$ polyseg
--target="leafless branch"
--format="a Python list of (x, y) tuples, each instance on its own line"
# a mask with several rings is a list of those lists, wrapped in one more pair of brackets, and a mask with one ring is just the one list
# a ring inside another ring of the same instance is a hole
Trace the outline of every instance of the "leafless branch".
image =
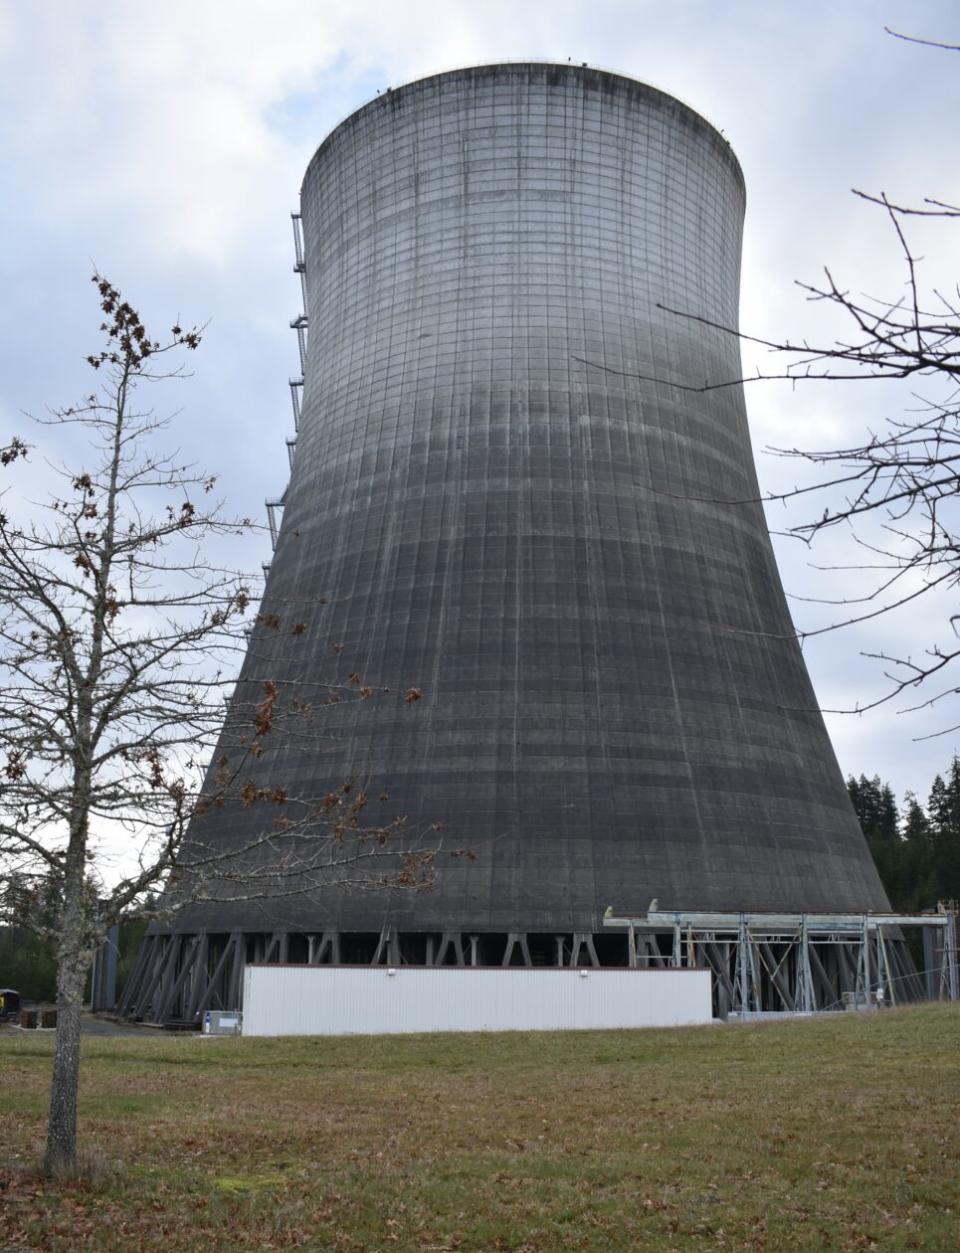
[(929, 47), (933, 47), (943, 50), (960, 52), (960, 45), (954, 45), (943, 42), (931, 40), (927, 40), (895, 31), (885, 25), (884, 31), (893, 37), (907, 42)]
[[(367, 792), (349, 780), (332, 780), (320, 794), (290, 795), (269, 778), (274, 745), (322, 748), (332, 707), (376, 699), (415, 703), (419, 689), (391, 690), (352, 671), (299, 683), (297, 651), (320, 626), (318, 606), (291, 606), (291, 618), (254, 613), (253, 580), (216, 559), (216, 540), (248, 531), (247, 521), (228, 517), (212, 492), (216, 480), (154, 446), (166, 423), (137, 408), (136, 397), (146, 384), (183, 375), (175, 355), (198, 348), (203, 330), (174, 324), (165, 338), (152, 338), (135, 310), (108, 281), (96, 275), (104, 346), (86, 358), (101, 385), (76, 405), (41, 418), (41, 429), (77, 425), (88, 437), (82, 466), (53, 466), (50, 500), (14, 506), (12, 489), (4, 495), (0, 528), (0, 919), (31, 926), (55, 942), (60, 1010), (47, 1164), (69, 1159), (75, 1138), (76, 1038), (84, 976), (94, 949), (112, 922), (143, 906), (148, 893), (162, 892), (157, 909), (170, 913), (196, 900), (279, 902), (325, 890), (423, 890), (431, 884), (440, 838), (406, 829), (403, 817), (368, 821)], [(206, 842), (204, 816), (219, 810), (246, 816), (243, 839)], [(238, 663), (245, 654), (268, 659), (285, 681), (237, 682)], [(136, 852), (136, 868), (111, 878), (104, 846), (122, 837)], [(17, 436), (0, 449), (0, 466), (12, 474), (32, 450)]]

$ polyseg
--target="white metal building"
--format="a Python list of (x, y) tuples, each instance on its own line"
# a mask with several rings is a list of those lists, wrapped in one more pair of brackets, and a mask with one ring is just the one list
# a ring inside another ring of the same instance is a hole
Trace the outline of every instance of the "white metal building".
[(711, 1022), (711, 975), (704, 969), (399, 967), (279, 965), (247, 965), (244, 978), (243, 1034), (259, 1036), (414, 1033), (419, 1032), (590, 1029), (664, 1027)]

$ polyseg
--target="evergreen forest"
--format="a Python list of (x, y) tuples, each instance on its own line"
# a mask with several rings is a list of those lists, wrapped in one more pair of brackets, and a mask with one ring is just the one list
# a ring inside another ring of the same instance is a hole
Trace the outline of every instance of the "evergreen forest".
[(955, 756), (945, 776), (937, 773), (931, 785), (926, 805), (921, 805), (915, 793), (907, 791), (900, 806), (892, 789), (878, 777), (848, 777), (848, 791), (894, 911), (914, 913), (935, 907), (938, 901), (960, 901), (960, 760)]

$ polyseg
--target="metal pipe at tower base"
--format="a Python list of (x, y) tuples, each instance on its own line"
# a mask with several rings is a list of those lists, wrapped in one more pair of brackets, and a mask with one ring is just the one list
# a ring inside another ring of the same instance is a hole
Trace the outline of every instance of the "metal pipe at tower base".
[[(939, 999), (958, 1000), (958, 961), (955, 942), (956, 911), (940, 905), (938, 911), (918, 914), (877, 913), (863, 914), (808, 914), (662, 910), (655, 901), (644, 916), (617, 915), (609, 906), (602, 921), (605, 928), (627, 930), (633, 963), (639, 964), (634, 936), (645, 931), (662, 935), (673, 927), (673, 962), (683, 963), (679, 937), (684, 929), (689, 938), (685, 965), (693, 966), (698, 946), (715, 978), (714, 998), (720, 1015), (827, 1011), (839, 1008), (868, 1008), (938, 996), (930, 988), (939, 984)], [(903, 938), (903, 928), (921, 928), (927, 968), (926, 991)]]

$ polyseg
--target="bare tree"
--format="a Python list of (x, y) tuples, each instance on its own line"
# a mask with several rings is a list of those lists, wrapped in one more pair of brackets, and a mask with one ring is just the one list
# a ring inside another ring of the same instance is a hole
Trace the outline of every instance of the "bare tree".
[[(820, 498), (822, 508), (781, 532), (811, 546), (827, 533), (844, 532), (861, 556), (848, 566), (824, 565), (821, 570), (844, 570), (868, 580), (865, 591), (835, 600), (806, 598), (840, 607), (826, 626), (796, 632), (800, 640), (870, 620), (941, 594), (954, 595), (960, 579), (960, 285), (926, 280), (927, 268), (910, 243), (910, 221), (935, 219), (948, 230), (960, 219), (960, 206), (933, 198), (914, 207), (854, 189), (854, 194), (887, 216), (903, 267), (903, 289), (889, 299), (854, 293), (825, 268), (823, 282), (798, 284), (808, 299), (838, 313), (848, 329), (832, 339), (792, 341), (757, 337), (699, 315), (695, 310), (659, 305), (664, 311), (772, 352), (779, 365), (748, 377), (693, 379), (628, 375), (697, 394), (768, 380), (907, 381), (912, 387), (912, 406), (901, 416), (889, 418), (860, 442), (835, 448), (773, 448), (766, 451), (812, 464), (824, 471), (813, 482), (761, 497), (764, 503)], [(835, 713), (862, 712), (903, 697), (906, 711), (938, 706), (960, 690), (944, 673), (960, 655), (960, 610), (937, 617), (940, 608), (930, 619), (931, 642), (919, 657), (887, 650), (864, 654), (882, 664), (886, 682), (877, 698)], [(897, 39), (959, 53), (960, 47), (887, 31)], [(953, 715), (937, 735), (960, 728)], [(618, 374), (600, 363), (581, 359), (588, 366)], [(712, 500), (734, 506), (752, 502)]]
[[(433, 852), (411, 846), (400, 819), (387, 826), (364, 826), (364, 792), (345, 783), (317, 797), (291, 797), (271, 785), (263, 757), (285, 708), (277, 683), (264, 682), (252, 700), (225, 700), (248, 641), (249, 581), (213, 555), (218, 545), (250, 528), (246, 520), (229, 520), (213, 498), (215, 481), (153, 447), (166, 422), (135, 406), (143, 385), (181, 375), (172, 357), (198, 348), (201, 332), (174, 325), (164, 340), (150, 338), (137, 312), (105, 278), (94, 276), (103, 315), (104, 348), (87, 358), (101, 385), (78, 406), (52, 412), (44, 426), (81, 428), (89, 465), (60, 469), (55, 495), (24, 522), (0, 512), (0, 861), (7, 914), (51, 937), (56, 950), (58, 1014), (46, 1156), (48, 1174), (75, 1168), (82, 995), (91, 957), (109, 927), (160, 885), (166, 910), (196, 899), (271, 897), (337, 883), (417, 888), (430, 884)], [(184, 837), (192, 816), (226, 803), (261, 807), (256, 835), (226, 852)], [(376, 695), (355, 673), (321, 694), (303, 718), (306, 735), (328, 702)], [(11, 470), (29, 454), (18, 436), (0, 450), (0, 463)], [(119, 875), (111, 862), (120, 846), (137, 852)], [(207, 765), (227, 718), (220, 759)], [(252, 636), (275, 629), (276, 623), (254, 622)], [(420, 692), (395, 693), (412, 705)]]
[[(768, 495), (767, 500), (786, 501), (824, 493), (824, 510), (785, 531), (809, 545), (828, 532), (845, 530), (864, 556), (851, 569), (867, 573), (870, 583), (865, 593), (831, 602), (842, 606), (840, 617), (822, 628), (797, 633), (803, 638), (861, 623), (945, 593), (949, 609), (938, 633), (939, 605), (929, 621), (932, 641), (919, 657), (890, 650), (865, 654), (882, 664), (887, 684), (875, 699), (840, 712), (862, 712), (905, 697), (904, 711), (937, 707), (960, 690), (944, 673), (960, 655), (960, 613), (952, 610), (960, 574), (960, 284), (941, 275), (931, 281), (909, 238), (911, 219), (935, 219), (950, 230), (960, 218), (960, 206), (933, 197), (913, 206), (854, 189), (853, 194), (883, 211), (889, 221), (903, 267), (902, 291), (887, 299), (854, 293), (825, 268), (821, 284), (798, 284), (811, 301), (826, 304), (846, 321), (847, 335), (822, 342), (791, 343), (743, 337), (788, 359), (786, 368), (761, 377), (855, 381), (906, 380), (914, 387), (912, 405), (903, 416), (891, 417), (859, 443), (837, 448), (781, 448), (769, 450), (781, 456), (806, 461), (826, 471), (812, 484)], [(884, 29), (897, 40), (958, 53), (960, 46)], [(954, 715), (934, 735), (958, 729)]]
[[(825, 470), (815, 483), (772, 495), (770, 499), (788, 500), (824, 493), (824, 510), (790, 527), (786, 533), (810, 544), (835, 529), (846, 530), (863, 556), (852, 568), (868, 573), (871, 583), (861, 595), (842, 597), (840, 618), (807, 636), (866, 621), (945, 592), (951, 597), (960, 582), (960, 535), (957, 502), (960, 495), (960, 288), (923, 283), (923, 266), (908, 240), (910, 217), (939, 218), (949, 227), (960, 215), (959, 207), (937, 200), (926, 200), (919, 208), (894, 203), (884, 194), (854, 193), (888, 215), (904, 267), (903, 290), (890, 300), (857, 295), (837, 282), (828, 269), (823, 284), (800, 284), (811, 300), (828, 303), (846, 318), (850, 336), (823, 344), (770, 344), (791, 359), (784, 376), (792, 379), (909, 380), (913, 404), (900, 416), (889, 417), (861, 442), (833, 448), (785, 448), (771, 450), (781, 456), (805, 461)], [(907, 708), (933, 707), (956, 692), (955, 681), (929, 693), (929, 685), (960, 656), (960, 613), (947, 611), (947, 634), (934, 639), (919, 658), (890, 651), (868, 654), (883, 664), (888, 683), (878, 697), (857, 707), (860, 712), (908, 695), (926, 683), (925, 695)]]
[[(671, 386), (701, 392), (762, 380), (919, 380), (935, 394), (913, 394), (915, 404), (905, 416), (887, 418), (878, 433), (868, 432), (865, 441), (845, 446), (815, 449), (797, 447), (768, 449), (779, 456), (805, 461), (826, 470), (814, 482), (764, 496), (765, 503), (823, 495), (824, 509), (783, 531), (810, 546), (827, 531), (845, 530), (864, 555), (861, 562), (846, 568), (870, 572), (874, 582), (865, 593), (834, 602), (844, 607), (838, 619), (819, 629), (798, 632), (801, 639), (872, 619), (941, 591), (954, 591), (960, 582), (960, 518), (956, 515), (960, 487), (960, 287), (923, 286), (922, 266), (908, 242), (908, 218), (959, 219), (960, 207), (929, 199), (919, 207), (901, 206), (882, 194), (853, 193), (883, 210), (891, 224), (904, 265), (904, 291), (891, 300), (858, 295), (839, 283), (828, 268), (821, 284), (798, 284), (810, 300), (838, 309), (851, 329), (848, 337), (817, 342), (762, 339), (735, 331), (687, 311), (663, 307), (670, 313), (731, 334), (789, 359), (784, 367), (745, 378), (710, 380), (697, 386), (670, 379)], [(920, 658), (883, 653), (867, 654), (884, 663), (889, 684), (875, 700), (856, 708), (858, 713), (902, 696), (945, 670), (960, 654), (960, 612), (949, 616), (950, 643), (934, 642)], [(933, 706), (957, 691), (954, 682), (922, 700), (922, 706)], [(878, 523), (865, 533), (857, 525), (871, 521)]]

